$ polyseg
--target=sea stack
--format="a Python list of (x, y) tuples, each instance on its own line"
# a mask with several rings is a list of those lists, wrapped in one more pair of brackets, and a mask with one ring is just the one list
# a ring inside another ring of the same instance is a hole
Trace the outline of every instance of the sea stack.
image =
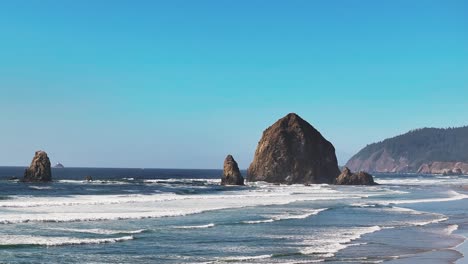
[(300, 184), (333, 183), (340, 173), (337, 162), (334, 146), (328, 141), (310, 124), (294, 113), (290, 113), (265, 130), (258, 144), (253, 161), (248, 169), (247, 181), (264, 181), (272, 183)]
[(345, 167), (342, 172), (337, 178), (335, 184), (340, 185), (374, 185), (376, 184), (373, 179), (372, 175), (369, 174), (365, 172), (352, 173), (350, 169), (347, 167)]
[(225, 159), (224, 163), (223, 176), (222, 174), (221, 184), (224, 185), (244, 185), (244, 179), (241, 174), (237, 163), (232, 156), (233, 155), (228, 155)]
[(23, 181), (26, 182), (48, 182), (52, 180), (51, 169), (51, 164), (46, 152), (42, 151), (36, 151), (33, 159), (29, 168), (25, 170)]
[(57, 162), (55, 166), (54, 164), (54, 168), (64, 168), (63, 164), (62, 164), (59, 162)]

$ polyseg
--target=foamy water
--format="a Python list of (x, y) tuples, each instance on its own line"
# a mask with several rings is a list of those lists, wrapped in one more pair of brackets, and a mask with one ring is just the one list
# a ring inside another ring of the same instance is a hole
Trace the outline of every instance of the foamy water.
[[(465, 178), (429, 178), (425, 177), (403, 178), (376, 177), (381, 186), (335, 186), (324, 184), (308, 186), (300, 185), (274, 185), (262, 182), (250, 183), (243, 187), (219, 187), (219, 178), (191, 178), (192, 171), (182, 172), (177, 170), (177, 175), (187, 173), (187, 178), (141, 179), (132, 174), (123, 178), (101, 179), (89, 182), (78, 179), (62, 179), (54, 183), (44, 185), (9, 182), (3, 186), (5, 195), (0, 200), (0, 246), (15, 254), (0, 253), (0, 258), (13, 262), (21, 258), (34, 262), (29, 256), (44, 254), (44, 248), (51, 248), (65, 257), (61, 259), (45, 255), (46, 262), (71, 261), (78, 258), (81, 263), (107, 261), (122, 263), (159, 263), (308, 263), (327, 261), (333, 263), (377, 263), (394, 258), (400, 254), (407, 256), (413, 248), (414, 253), (437, 250), (438, 240), (446, 242), (443, 247), (456, 237), (459, 244), (460, 237), (457, 233), (463, 226), (459, 215), (453, 217), (455, 206), (446, 206), (453, 203), (464, 203), (468, 195), (452, 186), (465, 182)], [(401, 237), (410, 233), (419, 239), (429, 239), (424, 245), (435, 245), (429, 248), (415, 240), (413, 245), (410, 237)], [(377, 256), (363, 255), (367, 247), (372, 247), (372, 252), (382, 250)], [(402, 239), (401, 243), (385, 245), (385, 241), (396, 241)]]
[(17, 245), (28, 245), (51, 246), (60, 246), (75, 245), (92, 244), (113, 243), (125, 241), (134, 239), (134, 236), (125, 236), (114, 238), (101, 238), (97, 239), (87, 238), (60, 237), (44, 236), (15, 235), (14, 235), (2, 235), (0, 241), (0, 246)]

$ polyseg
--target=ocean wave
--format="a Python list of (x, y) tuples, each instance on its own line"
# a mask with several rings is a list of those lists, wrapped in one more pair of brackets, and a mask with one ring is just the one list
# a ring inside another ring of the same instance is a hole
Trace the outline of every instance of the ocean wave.
[(468, 198), (468, 196), (464, 194), (461, 194), (455, 191), (448, 191), (449, 197), (435, 198), (424, 198), (420, 199), (404, 200), (398, 200), (384, 201), (380, 203), (386, 205), (393, 204), (406, 204), (419, 203), (440, 202), (444, 202), (451, 201), (460, 200)]
[(0, 207), (13, 207), (19, 208), (48, 206), (65, 206), (88, 205), (104, 205), (128, 203), (147, 202), (155, 202), (176, 200), (181, 199), (185, 199), (186, 197), (170, 193), (163, 193), (165, 194), (143, 195), (139, 194), (117, 195), (80, 195), (57, 198), (58, 197), (45, 197), (23, 196), (16, 196), (15, 199), (11, 199), (7, 201), (0, 201)]
[(198, 179), (192, 178), (171, 178), (167, 179), (144, 179), (143, 182), (146, 183), (153, 183), (176, 184), (198, 183), (201, 182), (209, 184), (218, 184), (222, 181), (219, 179), (212, 179), (202, 178)]
[(266, 219), (264, 220), (258, 220), (246, 221), (242, 221), (242, 223), (249, 224), (255, 224), (266, 223), (270, 223), (276, 221), (273, 219)]
[(199, 229), (210, 228), (215, 227), (215, 224), (214, 223), (210, 223), (210, 224), (201, 225), (197, 225), (181, 226), (174, 226), (174, 228), (179, 229)]
[(450, 235), (457, 230), (458, 230), (459, 226), (457, 224), (453, 224), (451, 225), (450, 225), (444, 230), (447, 235)]
[(123, 179), (119, 180), (118, 179), (114, 180), (93, 180), (89, 181), (85, 180), (65, 180), (61, 179), (63, 180), (58, 180), (56, 181), (60, 183), (75, 184), (105, 184), (122, 185), (133, 184), (133, 183), (128, 181), (128, 180)]
[(126, 241), (135, 239), (133, 236), (125, 236), (114, 238), (85, 238), (63, 237), (40, 236), (22, 235), (0, 235), (0, 246), (19, 246), (23, 245), (50, 246), (58, 246), (73, 245), (94, 244), (113, 243)]
[(217, 258), (217, 261), (230, 262), (244, 262), (254, 260), (267, 259), (272, 257), (274, 255), (270, 255), (264, 254), (266, 255), (248, 256), (235, 256), (223, 257)]
[(89, 229), (66, 228), (49, 228), (49, 230), (63, 231), (68, 232), (84, 233), (99, 234), (106, 235), (127, 234), (137, 234), (142, 233), (147, 231), (146, 229), (132, 230), (119, 230), (101, 229), (97, 228)]
[(392, 179), (375, 177), (375, 181), (380, 184), (391, 185), (415, 185), (419, 186), (424, 185), (459, 185), (468, 184), (468, 178), (463, 176), (432, 176), (423, 178), (422, 177), (400, 178), (390, 178)]
[(413, 222), (409, 222), (409, 224), (416, 226), (424, 226), (426, 225), (438, 223), (446, 221), (450, 218), (447, 217), (443, 217), (441, 218), (430, 220), (426, 220)]
[[(112, 220), (154, 218), (180, 216), (195, 214), (216, 210), (231, 209), (236, 209), (259, 206), (283, 205), (295, 202), (328, 200), (357, 199), (369, 196), (364, 192), (354, 190), (348, 191), (331, 190), (328, 186), (319, 185), (314, 187), (304, 186), (285, 186), (281, 187), (273, 186), (263, 188), (243, 189), (226, 192), (219, 192), (215, 194), (179, 195), (172, 193), (109, 195), (79, 195), (60, 197), (49, 197), (17, 196), (13, 199), (0, 200), (0, 207), (15, 210), (6, 210), (0, 214), (0, 223), (49, 222), (66, 222)], [(312, 211), (298, 215), (294, 214), (269, 216), (275, 220), (288, 219), (298, 219), (307, 217), (318, 212)], [(252, 219), (258, 221), (263, 219)]]
[[(388, 205), (370, 204), (351, 204), (351, 206), (363, 208), (374, 208), (394, 213), (400, 213), (410, 215), (415, 215), (423, 217), (431, 217), (435, 219), (426, 220), (428, 219), (421, 220), (417, 220), (403, 221), (402, 220), (401, 225), (406, 226), (423, 226), (443, 222), (448, 220), (449, 218), (445, 215), (437, 213), (428, 212), (420, 211), (408, 208), (393, 206)], [(399, 225), (393, 222), (393, 226), (387, 226), (381, 228), (393, 228)]]
[(404, 213), (409, 214), (417, 215), (428, 214), (427, 212), (424, 212), (408, 208), (393, 206), (390, 207), (390, 208), (392, 211)]
[(357, 245), (359, 244), (351, 244), (351, 242), (356, 240), (362, 237), (363, 235), (373, 233), (383, 229), (379, 226), (371, 226), (369, 227), (350, 228), (345, 230), (336, 230), (333, 235), (329, 235), (329, 237), (324, 237), (318, 240), (305, 239), (301, 242), (297, 244), (302, 245), (307, 246), (299, 252), (306, 255), (320, 255), (324, 257), (332, 257), (339, 251), (350, 246)]
[(360, 208), (373, 208), (377, 210), (381, 210), (398, 213), (408, 214), (415, 215), (432, 214), (434, 213), (425, 212), (412, 209), (403, 207), (399, 207), (395, 206), (387, 205), (372, 203), (353, 203), (349, 206)]
[(38, 186), (32, 185), (27, 187), (31, 188), (29, 189), (38, 190), (48, 190), (52, 189), (52, 186)]
[(309, 217), (313, 215), (316, 215), (323, 211), (328, 210), (328, 208), (320, 208), (322, 209), (317, 209), (309, 210), (304, 213), (300, 214), (294, 214), (288, 213), (279, 215), (271, 216), (271, 218), (259, 220), (243, 221), (241, 222), (247, 224), (252, 224), (269, 223), (277, 221), (285, 220), (300, 219), (304, 219)]

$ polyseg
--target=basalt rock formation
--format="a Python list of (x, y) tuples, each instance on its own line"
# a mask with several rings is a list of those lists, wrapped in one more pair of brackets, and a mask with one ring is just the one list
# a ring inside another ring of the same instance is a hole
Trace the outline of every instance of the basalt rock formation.
[(244, 185), (244, 179), (241, 174), (237, 163), (232, 156), (233, 155), (228, 155), (225, 160), (224, 163), (223, 176), (222, 174), (221, 184), (224, 185)]
[(464, 127), (443, 129), (435, 128), (426, 128), (414, 130), (402, 135), (387, 139), (380, 142), (371, 144), (362, 149), (347, 162), (346, 166), (355, 171), (360, 171), (394, 173), (423, 173), (434, 174), (455, 173), (468, 174), (468, 127)]
[(33, 159), (31, 163), (29, 168), (25, 170), (23, 181), (26, 182), (47, 182), (52, 180), (51, 168), (51, 164), (46, 152), (42, 151), (36, 151)]
[(337, 178), (335, 182), (335, 184), (340, 185), (374, 185), (376, 184), (373, 179), (372, 175), (369, 174), (365, 172), (352, 173), (349, 168), (345, 167), (342, 172)]
[(253, 161), (248, 169), (247, 181), (263, 181), (274, 183), (296, 184), (333, 183), (336, 178), (340, 173), (333, 145), (328, 141), (311, 125), (296, 114), (290, 113), (276, 122), (271, 126), (265, 130), (258, 144)]

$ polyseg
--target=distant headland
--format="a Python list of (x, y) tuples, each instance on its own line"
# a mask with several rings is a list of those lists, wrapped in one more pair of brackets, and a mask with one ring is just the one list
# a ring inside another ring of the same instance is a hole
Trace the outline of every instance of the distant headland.
[(371, 144), (362, 149), (347, 162), (346, 166), (353, 170), (363, 170), (372, 172), (391, 173), (412, 173), (435, 174), (468, 174), (468, 126), (463, 127), (442, 129), (438, 128), (424, 128), (411, 131), (405, 134), (384, 140), (380, 142)]

